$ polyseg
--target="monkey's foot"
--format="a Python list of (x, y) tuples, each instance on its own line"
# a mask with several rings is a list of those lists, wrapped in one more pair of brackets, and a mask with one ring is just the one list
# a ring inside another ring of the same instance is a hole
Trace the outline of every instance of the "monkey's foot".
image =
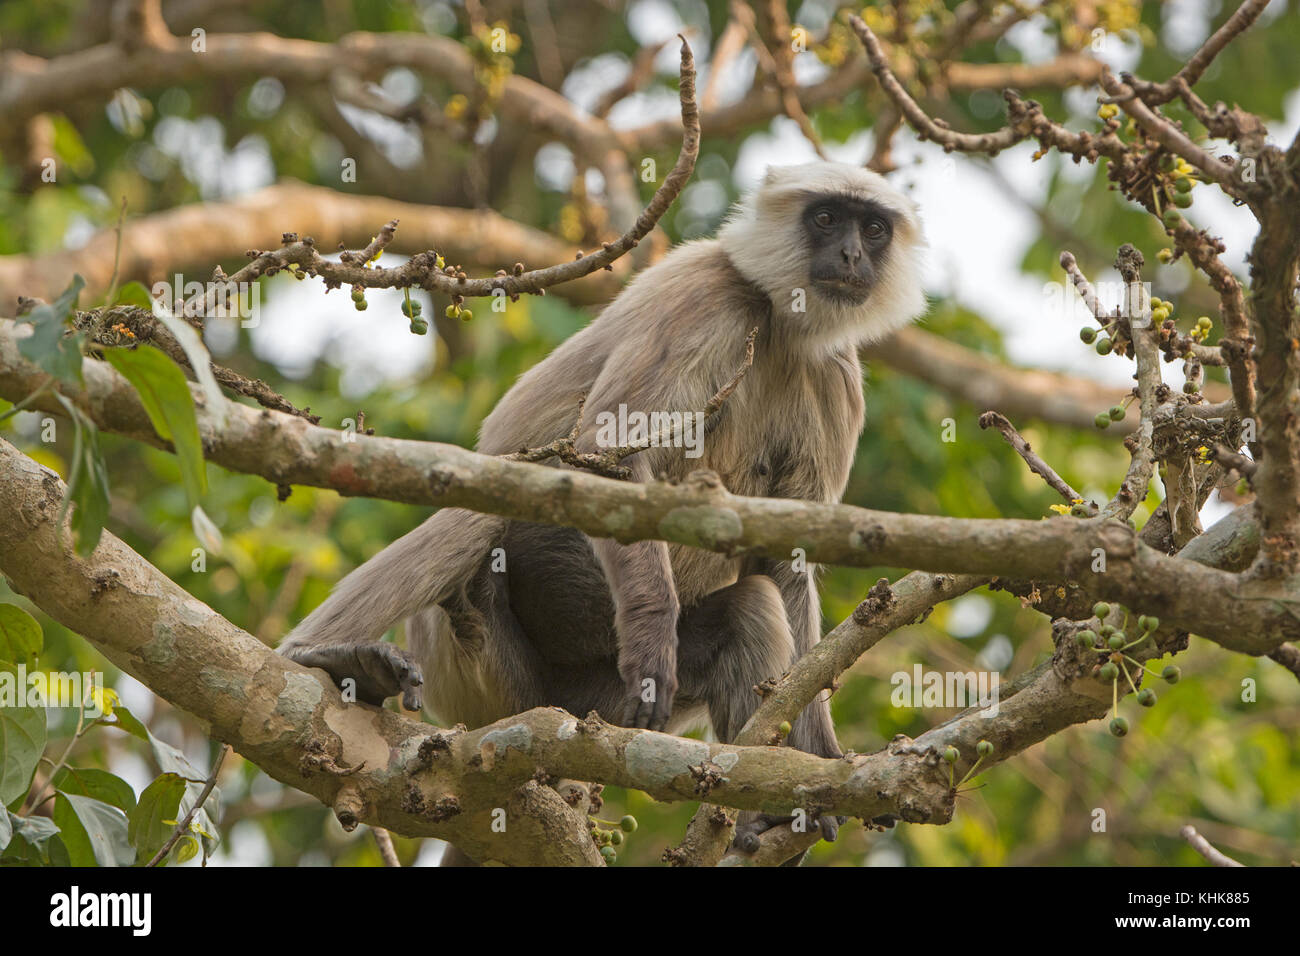
[(422, 670), (409, 653), (393, 644), (384, 641), (358, 644), (339, 644), (320, 647), (305, 647), (288, 653), (288, 657), (305, 666), (325, 669), (342, 691), (354, 690), (357, 700), (380, 706), (388, 697), (401, 694), (403, 707), (409, 710), (418, 710), (422, 707), (421, 689), (423, 682)]
[[(778, 815), (744, 812), (736, 826), (733, 847), (743, 853), (752, 854), (760, 848), (761, 842), (760, 838), (761, 834), (777, 827), (790, 826), (797, 818), (792, 815)], [(839, 827), (847, 821), (847, 817), (839, 816), (822, 815), (813, 820), (820, 830), (822, 838), (829, 842), (835, 842)], [(786, 865), (797, 865), (802, 859), (803, 853), (782, 864)]]

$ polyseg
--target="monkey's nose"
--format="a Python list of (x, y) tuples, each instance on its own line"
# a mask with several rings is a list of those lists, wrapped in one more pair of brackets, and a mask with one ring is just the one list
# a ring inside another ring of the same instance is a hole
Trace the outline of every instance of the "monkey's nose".
[(862, 257), (862, 249), (855, 244), (842, 246), (842, 255), (846, 263), (851, 266), (856, 266)]

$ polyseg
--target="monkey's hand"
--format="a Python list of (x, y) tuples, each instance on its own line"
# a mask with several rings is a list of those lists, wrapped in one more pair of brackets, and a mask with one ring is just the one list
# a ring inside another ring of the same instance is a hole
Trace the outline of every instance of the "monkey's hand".
[(370, 704), (381, 705), (388, 698), (401, 693), (403, 707), (409, 710), (419, 710), (422, 705), (421, 691), (423, 680), (422, 670), (409, 653), (393, 644), (385, 642), (369, 642), (354, 644), (337, 644), (298, 648), (287, 652), (287, 656), (304, 666), (324, 669), (343, 691), (355, 690), (356, 699)]
[(654, 672), (637, 674), (627, 678), (628, 696), (624, 709), (622, 724), (628, 727), (662, 732), (665, 728), (671, 713), (677, 685), (676, 675), (670, 670), (654, 669)]
[[(777, 827), (791, 825), (797, 818), (791, 815), (782, 816), (763, 813), (747, 813), (742, 814), (736, 827), (732, 846), (741, 852), (752, 855), (760, 848), (761, 842), (760, 838), (761, 834)], [(848, 819), (844, 816), (821, 815), (810, 821), (818, 825), (822, 838), (829, 842), (837, 840), (838, 830)], [(783, 866), (798, 865), (804, 857), (802, 853), (782, 864)]]

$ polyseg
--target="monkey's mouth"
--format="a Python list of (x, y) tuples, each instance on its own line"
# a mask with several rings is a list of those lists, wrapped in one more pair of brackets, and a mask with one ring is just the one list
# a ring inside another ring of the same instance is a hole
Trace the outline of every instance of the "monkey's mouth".
[(838, 303), (860, 305), (868, 298), (872, 284), (867, 279), (860, 277), (836, 277), (834, 278), (818, 278), (815, 282), (815, 288), (822, 297)]

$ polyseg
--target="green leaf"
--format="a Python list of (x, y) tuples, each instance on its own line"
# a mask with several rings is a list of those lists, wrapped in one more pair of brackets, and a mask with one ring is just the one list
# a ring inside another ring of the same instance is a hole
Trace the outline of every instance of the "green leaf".
[(156, 348), (145, 346), (134, 349), (106, 349), (104, 358), (135, 387), (155, 429), (160, 437), (173, 442), (190, 508), (197, 507), (202, 494), (206, 492), (206, 472), (194, 403), (186, 378), (177, 365)]
[(50, 840), (59, 836), (59, 828), (51, 819), (40, 816), (20, 817), (8, 811), (0, 811), (4, 818), (0, 826), (8, 826), (13, 836), (6, 844), (0, 844), (0, 848), (5, 850), (3, 857), (4, 862), (19, 861), (31, 863), (44, 863), (50, 860)]
[[(182, 752), (150, 734), (149, 739), (154, 757), (162, 770), (185, 780), (185, 796), (181, 809), (182, 814), (195, 804), (206, 783), (208, 774), (195, 767)], [(197, 824), (209, 837), (205, 837), (204, 842), (210, 850), (215, 848), (217, 828), (215, 821), (220, 818), (221, 790), (215, 786), (203, 804), (194, 815), (192, 823)], [(172, 816), (173, 821), (179, 817)]]
[(30, 614), (13, 604), (0, 604), (0, 663), (24, 663), (29, 667), (34, 666), (38, 655), (43, 647), (43, 637), (39, 623)]
[(204, 392), (208, 411), (224, 423), (227, 402), (211, 370), (211, 358), (197, 331), (184, 320), (173, 315), (167, 303), (153, 302), (153, 316), (166, 326), (184, 350), (198, 381)]
[(84, 337), (80, 332), (65, 336), (67, 329), (66, 320), (72, 312), (84, 283), (81, 275), (76, 275), (70, 285), (54, 302), (37, 306), (25, 315), (18, 316), (14, 321), (33, 325), (33, 334), (18, 341), (18, 348), (22, 355), (65, 384), (80, 384), (82, 380), (82, 359), (81, 344)]
[(106, 722), (106, 726), (115, 726), (145, 742), (152, 742), (152, 736), (144, 725), (124, 706), (120, 702), (113, 707), (113, 715), (114, 721)]
[(56, 798), (53, 814), (54, 822), (58, 825), (72, 865), (77, 866), (130, 866), (134, 861), (135, 855), (128, 840), (128, 820), (126, 814), (118, 808), (93, 798), (59, 792)]
[(200, 848), (200, 844), (197, 838), (187, 834), (174, 846), (173, 852), (177, 863), (184, 863), (193, 858), (197, 855)]
[(164, 772), (174, 774), (188, 781), (202, 785), (206, 780), (207, 774), (201, 771), (192, 764), (182, 751), (159, 739), (150, 733), (148, 738), (156, 761)]
[(64, 767), (55, 778), (55, 788), (61, 792), (90, 797), (117, 807), (128, 814), (136, 807), (136, 798), (130, 785), (119, 777), (105, 770), (94, 768), (80, 768)]
[(140, 282), (134, 280), (125, 284), (119, 289), (110, 306), (131, 305), (139, 307), (152, 312), (154, 307), (154, 301), (148, 289)]
[(186, 792), (186, 779), (174, 773), (164, 773), (153, 781), (141, 794), (137, 807), (129, 815), (128, 839), (135, 848), (137, 862), (146, 862), (153, 857), (169, 837), (181, 816), (181, 801)]
[[(185, 796), (182, 808), (177, 812), (182, 816), (188, 807), (193, 805), (205, 785), (208, 775), (194, 766), (180, 750), (158, 739), (125, 707), (119, 703), (114, 709), (115, 726), (149, 743), (155, 760), (164, 772), (164, 776), (170, 775), (183, 780)], [(218, 831), (214, 821), (220, 819), (220, 811), (221, 789), (215, 786), (202, 806), (196, 813), (192, 821), (200, 826), (205, 833), (214, 836), (202, 838), (204, 845), (210, 853), (219, 842), (215, 835)], [(180, 818), (174, 814), (165, 818), (175, 820)], [(143, 792), (139, 798), (142, 804), (146, 797)]]
[(74, 124), (64, 115), (57, 113), (51, 115), (54, 152), (77, 177), (88, 177), (94, 170), (94, 156), (86, 146)]
[(107, 471), (99, 448), (97, 426), (74, 404), (56, 391), (55, 395), (74, 422), (74, 445), (67, 493), (57, 522), (62, 525), (70, 504), (77, 504), (71, 523), (76, 537), (76, 551), (83, 556), (89, 555), (97, 545), (109, 512), (110, 503)]
[(28, 707), (19, 705), (26, 700), (26, 687), (18, 686), (16, 672), (6, 668), (0, 668), (0, 806), (7, 806), (27, 794), (36, 767), (46, 745), (46, 715), (44, 707)]

